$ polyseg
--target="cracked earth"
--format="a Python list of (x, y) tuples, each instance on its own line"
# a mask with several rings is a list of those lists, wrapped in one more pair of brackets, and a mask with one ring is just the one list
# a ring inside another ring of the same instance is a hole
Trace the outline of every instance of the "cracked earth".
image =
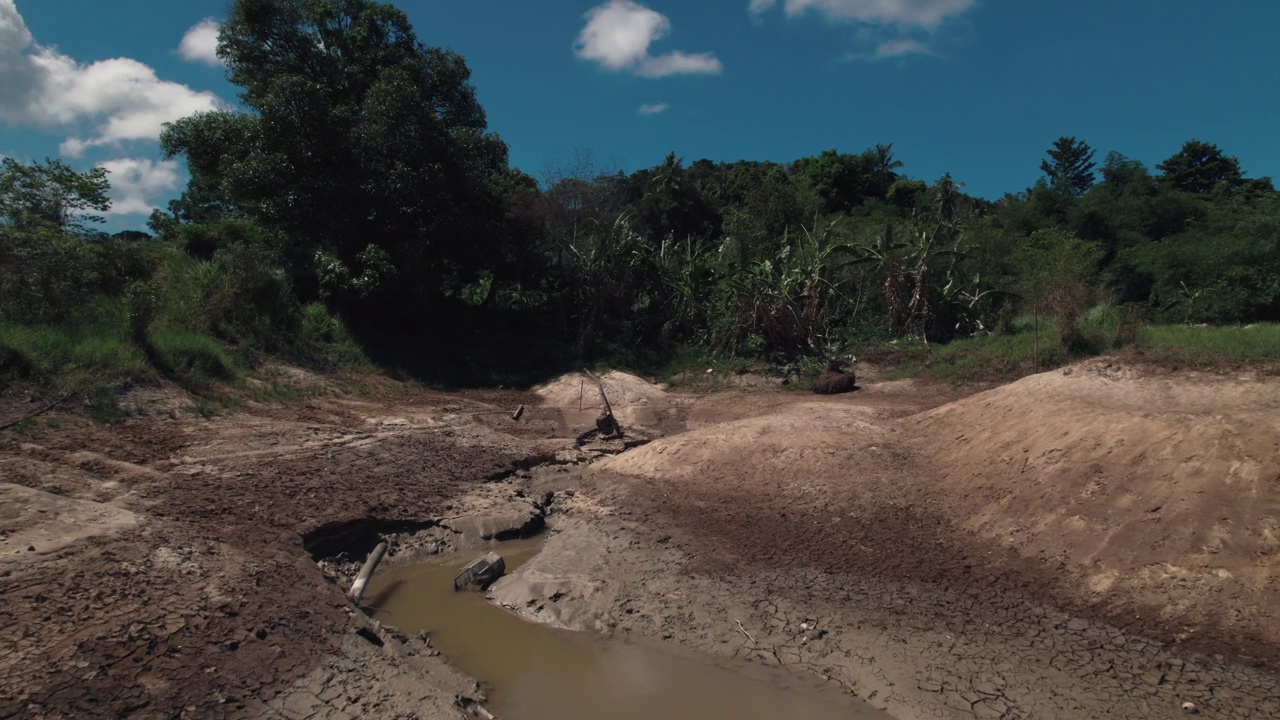
[(545, 550), (491, 590), (496, 600), (534, 621), (599, 632), (661, 639), (717, 655), (769, 665), (838, 685), (899, 718), (1180, 717), (1188, 701), (1210, 717), (1280, 717), (1277, 660), (1280, 586), (1280, 386), (1273, 379), (1159, 374), (1095, 362), (982, 392), (867, 379), (858, 394), (820, 399), (764, 387), (681, 394), (617, 373), (605, 379), (619, 421), (649, 443), (606, 457), (573, 441), (599, 412), (575, 375), (532, 392), (439, 394), (374, 380), (351, 392), (318, 377), (307, 401), (248, 404), (214, 419), (158, 409), (107, 428), (61, 414), (0, 438), (0, 643), (0, 717), (287, 717), (469, 717), (480, 712), (485, 692), (420, 639), (372, 623), (343, 597), (353, 569), (379, 539), (393, 540), (392, 564), (551, 526)]

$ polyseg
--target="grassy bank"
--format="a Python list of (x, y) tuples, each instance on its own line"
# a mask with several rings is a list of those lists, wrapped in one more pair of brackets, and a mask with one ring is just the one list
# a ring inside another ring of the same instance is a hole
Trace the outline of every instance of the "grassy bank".
[[(272, 354), (245, 343), (231, 343), (208, 332), (158, 321), (140, 341), (132, 331), (129, 313), (120, 302), (105, 301), (60, 325), (29, 325), (0, 320), (0, 391), (15, 387), (46, 397), (78, 395), (85, 399), (95, 419), (107, 422), (121, 417), (112, 404), (117, 387), (127, 383), (174, 383), (199, 396), (220, 397), (227, 388), (241, 387), (263, 361), (294, 363), (325, 371), (352, 369), (378, 372), (339, 320), (317, 305), (303, 308), (297, 336), (281, 344), (288, 349)], [(1176, 368), (1280, 368), (1280, 324), (1221, 327), (1156, 324), (1137, 328), (1130, 343), (1116, 342), (1115, 328), (1104, 323), (1083, 334), (1086, 340), (1068, 348), (1057, 329), (1042, 318), (1038, 331), (1029, 320), (1014, 321), (1007, 333), (978, 336), (941, 345), (911, 339), (866, 346), (856, 353), (859, 362), (875, 364), (895, 377), (959, 383), (1008, 381), (1100, 354), (1117, 353), (1132, 360)], [(684, 348), (665, 367), (639, 369), (643, 375), (657, 375), (679, 384), (722, 389), (736, 386), (724, 379), (750, 371), (789, 379), (788, 387), (805, 390), (822, 368), (822, 359), (814, 355), (769, 364), (736, 357), (713, 358), (696, 348)]]

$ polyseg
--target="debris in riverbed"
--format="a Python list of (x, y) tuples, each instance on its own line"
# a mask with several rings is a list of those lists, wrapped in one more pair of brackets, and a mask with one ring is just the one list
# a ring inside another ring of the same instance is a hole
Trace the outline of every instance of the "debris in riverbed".
[(483, 718), (486, 720), (495, 720), (495, 716), (482, 706), (483, 699), (478, 699), (463, 695), (458, 695), (455, 699), (455, 705), (460, 708), (470, 713), (474, 716)]
[(1181, 708), (1186, 714), (1193, 715), (1199, 714), (1200, 711), (1198, 705), (1190, 701), (1181, 703)]
[(505, 560), (495, 552), (491, 552), (467, 564), (454, 579), (454, 591), (468, 589), (482, 591), (502, 576), (505, 572)]
[(843, 362), (836, 360), (828, 360), (824, 371), (816, 380), (813, 387), (813, 391), (818, 394), (836, 394), (850, 392), (857, 389), (855, 374), (851, 371), (847, 372), (843, 371)]
[(802, 636), (802, 644), (818, 640), (824, 637), (828, 632), (824, 629), (813, 627), (807, 629)]
[(360, 604), (369, 581), (388, 548), (388, 542), (381, 542), (369, 556), (357, 577), (350, 590), (349, 594), (356, 605)]

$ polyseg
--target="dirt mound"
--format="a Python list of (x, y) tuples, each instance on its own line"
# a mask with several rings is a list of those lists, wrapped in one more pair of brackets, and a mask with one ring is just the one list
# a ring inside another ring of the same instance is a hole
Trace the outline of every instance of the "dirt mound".
[[(663, 426), (678, 415), (678, 407), (687, 404), (688, 399), (667, 392), (667, 387), (624, 372), (613, 371), (599, 376), (614, 414), (625, 429), (655, 430)], [(560, 411), (569, 428), (595, 428), (595, 418), (601, 414), (603, 407), (598, 388), (590, 378), (580, 373), (571, 372), (533, 390), (542, 400), (544, 406)]]
[(924, 413), (905, 422), (922, 456), (932, 459), (942, 488), (962, 525), (1027, 557), (1065, 560), (1083, 600), (1118, 617), (1139, 610), (1155, 615), (1166, 631), (1183, 638), (1196, 638), (1216, 626), (1238, 637), (1252, 637), (1280, 646), (1280, 617), (1274, 603), (1280, 583), (1280, 381), (1192, 374), (1150, 376), (1114, 363), (1095, 361), (1028, 378)]
[(747, 476), (772, 475), (781, 472), (788, 476), (800, 476), (818, 472), (837, 471), (842, 461), (847, 461), (855, 445), (861, 447), (885, 435), (886, 430), (874, 421), (875, 411), (866, 407), (819, 402), (796, 402), (777, 409), (773, 414), (719, 423), (657, 441), (599, 464), (601, 469), (626, 475), (671, 478), (688, 478), (727, 468)]

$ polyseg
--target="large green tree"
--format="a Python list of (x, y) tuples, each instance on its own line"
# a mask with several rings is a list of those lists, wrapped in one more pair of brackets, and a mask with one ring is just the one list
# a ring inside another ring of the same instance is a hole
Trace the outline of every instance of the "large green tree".
[[(644, 195), (636, 205), (636, 226), (638, 231), (655, 244), (667, 239), (683, 241), (691, 238), (696, 241), (705, 240), (719, 233), (721, 218), (703, 191), (692, 168), (684, 169), (682, 160), (669, 152), (663, 163), (650, 171)], [(710, 175), (704, 165), (700, 170), (704, 176)]]
[(1078, 197), (1087, 192), (1095, 180), (1093, 157), (1096, 153), (1088, 144), (1074, 137), (1063, 137), (1057, 139), (1052, 147), (1047, 151), (1048, 158), (1041, 162), (1040, 167), (1050, 188)]
[[(330, 277), (365, 277), (371, 257), (377, 259), (379, 278), (398, 278), (398, 291), (425, 297), (500, 263), (505, 235), (503, 209), (494, 185), (506, 178), (507, 148), (499, 138), (489, 132), (464, 60), (454, 52), (422, 45), (402, 11), (371, 0), (235, 0), (220, 34), (218, 53), (227, 66), (228, 78), (240, 87), (246, 113), (218, 112), (198, 115), (167, 127), (161, 141), (168, 156), (185, 156), (193, 178), (186, 194), (171, 208), (180, 219), (198, 221), (229, 212), (242, 214), (326, 254), (321, 264)], [(360, 296), (376, 294), (362, 286)]]
[(1227, 155), (1215, 144), (1192, 140), (1185, 143), (1179, 151), (1156, 166), (1163, 174), (1163, 179), (1178, 190), (1205, 195), (1222, 185), (1226, 190), (1236, 190), (1245, 183), (1244, 175), (1237, 158)]

